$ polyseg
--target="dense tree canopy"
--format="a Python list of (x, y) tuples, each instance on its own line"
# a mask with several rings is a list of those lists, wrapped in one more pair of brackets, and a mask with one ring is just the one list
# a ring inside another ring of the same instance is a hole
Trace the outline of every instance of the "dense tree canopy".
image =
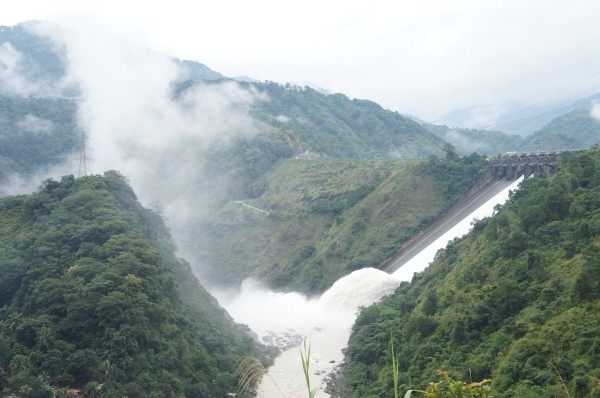
[(493, 379), (494, 397), (549, 397), (567, 388), (572, 397), (590, 396), (600, 377), (600, 217), (600, 147), (584, 153), (563, 155), (560, 170), (554, 177), (528, 179), (496, 216), (479, 221), (466, 239), (451, 241), (426, 271), (415, 276), (411, 284), (405, 283), (381, 304), (363, 309), (354, 327), (347, 354), (349, 384), (356, 397), (388, 397), (392, 380), (390, 367), (387, 363), (390, 332), (393, 336), (399, 363), (400, 382), (405, 390), (414, 387), (422, 389), (426, 381), (435, 378), (436, 371), (441, 368), (463, 380)]
[(243, 354), (256, 353), (253, 339), (225, 313), (193, 276), (188, 264), (174, 256), (170, 235), (159, 215), (140, 206), (125, 179), (115, 171), (109, 171), (103, 176), (63, 177), (61, 181), (47, 180), (38, 192), (29, 196), (7, 197), (0, 200), (0, 390), (18, 392), (21, 396), (42, 397), (50, 396), (52, 388), (101, 386), (101, 396), (157, 397), (174, 396), (203, 397), (221, 395), (236, 388), (235, 362)]

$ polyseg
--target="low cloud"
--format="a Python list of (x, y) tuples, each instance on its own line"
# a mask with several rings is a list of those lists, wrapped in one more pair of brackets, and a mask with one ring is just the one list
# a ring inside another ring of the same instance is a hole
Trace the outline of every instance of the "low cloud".
[(0, 175), (0, 196), (9, 195), (16, 195), (33, 192), (39, 189), (47, 178), (59, 178), (66, 175), (75, 174), (73, 170), (77, 170), (78, 164), (78, 154), (71, 154), (67, 156), (65, 161), (59, 164), (45, 167), (38, 170), (34, 173), (25, 177), (17, 174)]
[[(30, 26), (30, 31), (50, 39), (56, 48), (65, 53), (67, 73), (63, 81), (76, 82), (79, 93), (78, 123), (88, 137), (87, 144), (91, 161), (87, 168), (90, 173), (101, 173), (109, 169), (117, 169), (129, 178), (134, 188), (145, 202), (156, 201), (158, 184), (168, 183), (174, 179), (185, 179), (187, 173), (197, 169), (198, 154), (212, 143), (240, 136), (250, 136), (256, 133), (257, 127), (248, 112), (250, 105), (261, 97), (257, 92), (242, 88), (237, 82), (198, 83), (189, 88), (175, 98), (174, 92), (181, 76), (181, 70), (173, 58), (157, 53), (122, 40), (107, 37), (95, 32), (74, 32), (61, 29), (52, 24), (36, 23)], [(5, 46), (6, 76), (18, 70), (19, 54)], [(34, 128), (35, 120), (29, 119), (22, 123)], [(37, 120), (39, 132), (45, 129)], [(21, 89), (20, 94), (33, 91)]]
[(471, 128), (477, 128), (484, 129), (493, 127), (507, 111), (504, 106), (497, 104), (486, 104), (484, 105), (480, 105), (472, 108), (466, 113), (464, 125)]
[[(29, 97), (60, 97), (74, 94), (74, 86), (67, 76), (49, 79), (43, 70), (47, 65), (39, 65), (40, 60), (34, 60), (24, 55), (9, 42), (5, 42), (0, 45), (0, 93), (11, 95)], [(33, 35), (42, 35), (47, 36), (52, 32), (55, 37), (60, 28), (56, 25), (44, 22), (34, 21), (20, 25)], [(58, 41), (51, 41), (53, 51), (62, 56), (65, 50)]]
[(594, 102), (590, 111), (590, 116), (595, 119), (599, 121), (600, 121), (600, 103)]
[(24, 96), (28, 96), (40, 89), (25, 79), (22, 72), (22, 54), (18, 51), (9, 43), (3, 43), (0, 47), (0, 91), (5, 94), (10, 94)]
[[(210, 146), (217, 143), (226, 143), (235, 137), (252, 137), (261, 128), (248, 112), (253, 102), (265, 99), (264, 95), (233, 81), (205, 83), (198, 82), (182, 91), (181, 71), (173, 58), (137, 46), (125, 41), (110, 38), (91, 32), (72, 32), (60, 30), (53, 25), (37, 24), (33, 30), (38, 34), (50, 38), (56, 47), (64, 50), (67, 68), (64, 80), (77, 83), (78, 101), (78, 124), (87, 137), (86, 143), (88, 160), (86, 167), (87, 173), (100, 174), (113, 168), (126, 176), (143, 204), (148, 206), (160, 203), (176, 241), (186, 232), (191, 220), (196, 219), (203, 210), (198, 205), (197, 195), (205, 180), (202, 158)], [(12, 179), (14, 191), (39, 186), (39, 182), (49, 177), (57, 178), (65, 174), (77, 174), (79, 155), (73, 153), (67, 164), (36, 176), (35, 183)], [(29, 118), (22, 125), (41, 132), (46, 128), (41, 120)], [(191, 254), (180, 242), (180, 253)]]
[(475, 152), (481, 152), (487, 150), (488, 146), (485, 142), (481, 141), (475, 140), (462, 134), (459, 130), (454, 129), (450, 130), (444, 135), (443, 140), (452, 144), (460, 154), (469, 154)]
[(50, 120), (44, 119), (31, 114), (28, 114), (16, 123), (16, 126), (23, 131), (28, 132), (39, 134), (50, 134), (54, 128), (54, 123)]
[(284, 115), (279, 115), (275, 117), (276, 120), (281, 123), (288, 123), (290, 121), (289, 117), (288, 117)]

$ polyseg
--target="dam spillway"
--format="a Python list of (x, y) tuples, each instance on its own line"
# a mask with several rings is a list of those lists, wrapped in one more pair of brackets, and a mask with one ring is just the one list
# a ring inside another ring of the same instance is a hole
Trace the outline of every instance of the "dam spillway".
[[(288, 314), (295, 314), (302, 325), (303, 329), (293, 329), (310, 339), (314, 362), (310, 367), (316, 371), (311, 376), (311, 385), (317, 389), (315, 398), (331, 397), (325, 391), (327, 374), (331, 373), (344, 358), (342, 350), (346, 346), (357, 311), (360, 306), (367, 306), (377, 301), (382, 297), (393, 292), (401, 282), (411, 280), (414, 273), (423, 271), (429, 264), (439, 249), (445, 247), (448, 241), (465, 234), (471, 229), (471, 222), (474, 217), (481, 218), (492, 215), (494, 206), (505, 202), (509, 195), (510, 190), (516, 189), (521, 180), (511, 181), (490, 179), (469, 195), (436, 223), (437, 227), (428, 235), (422, 235), (409, 252), (405, 252), (403, 259), (390, 262), (386, 272), (371, 267), (355, 271), (339, 280), (319, 298), (300, 300), (301, 308), (284, 306), (280, 316), (273, 311), (271, 317), (276, 320)], [(259, 398), (279, 398), (283, 389), (287, 398), (299, 398), (307, 396), (303, 371), (299, 358), (299, 348), (295, 346), (282, 352), (275, 360), (275, 364), (268, 369), (268, 376), (264, 377), (257, 391)], [(284, 301), (297, 293), (282, 293)], [(238, 312), (239, 316), (248, 315), (248, 307)], [(251, 317), (244, 321), (254, 330)], [(249, 303), (249, 298), (243, 298), (239, 301)], [(232, 313), (238, 322), (238, 315)], [(274, 302), (272, 295), (268, 301)], [(283, 329), (284, 334), (291, 329)]]
[(405, 243), (394, 257), (383, 263), (379, 268), (389, 273), (394, 273), (411, 259), (426, 248), (456, 225), (491, 199), (513, 185), (515, 181), (491, 179), (476, 191), (452, 208), (444, 213), (438, 220)]
[(418, 233), (402, 245), (395, 256), (380, 264), (378, 268), (390, 273), (394, 273), (460, 222), (485, 203), (510, 187), (515, 190), (519, 184), (514, 184), (515, 181), (520, 181), (524, 178), (535, 177), (540, 177), (547, 174), (554, 174), (557, 170), (557, 165), (561, 154), (567, 152), (576, 152), (580, 150), (563, 150), (548, 152), (508, 152), (490, 159), (490, 172), (477, 184), (472, 188), (451, 208), (446, 211), (429, 226)]

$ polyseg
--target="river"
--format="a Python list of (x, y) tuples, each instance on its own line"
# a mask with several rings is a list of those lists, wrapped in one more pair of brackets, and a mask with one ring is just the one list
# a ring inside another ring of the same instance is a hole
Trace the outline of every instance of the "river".
[(414, 273), (423, 271), (434, 258), (438, 250), (445, 247), (450, 240), (463, 236), (471, 229), (473, 220), (491, 216), (495, 206), (506, 202), (510, 190), (516, 190), (521, 178), (479, 207), (418, 253), (392, 274), (372, 268), (358, 270), (340, 279), (318, 299), (309, 299), (298, 293), (279, 293), (271, 291), (253, 280), (246, 280), (238, 290), (212, 292), (237, 322), (247, 324), (262, 340), (288, 347), (276, 359), (258, 388), (258, 398), (298, 398), (308, 396), (300, 358), (299, 344), (305, 336), (310, 342), (312, 352), (310, 366), (311, 386), (317, 389), (316, 397), (323, 398), (330, 396), (324, 390), (327, 377), (343, 359), (342, 349), (347, 345), (351, 327), (360, 306), (367, 306), (379, 300), (384, 296), (393, 292), (400, 282), (411, 280)]

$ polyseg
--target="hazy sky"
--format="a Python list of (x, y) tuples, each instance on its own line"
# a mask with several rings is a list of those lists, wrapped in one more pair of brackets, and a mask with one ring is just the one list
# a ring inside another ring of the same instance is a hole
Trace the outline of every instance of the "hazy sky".
[(0, 17), (0, 25), (12, 25), (32, 19), (43, 19), (79, 29), (105, 32), (180, 58), (196, 60), (227, 76), (245, 75), (261, 80), (307, 84), (354, 97), (374, 100), (387, 108), (433, 120), (454, 109), (472, 105), (514, 101), (536, 103), (589, 95), (600, 91), (600, 0), (474, 0), (318, 1), (308, 0), (292, 2), (280, 0), (226, 1), (152, 1), (4, 0)]

